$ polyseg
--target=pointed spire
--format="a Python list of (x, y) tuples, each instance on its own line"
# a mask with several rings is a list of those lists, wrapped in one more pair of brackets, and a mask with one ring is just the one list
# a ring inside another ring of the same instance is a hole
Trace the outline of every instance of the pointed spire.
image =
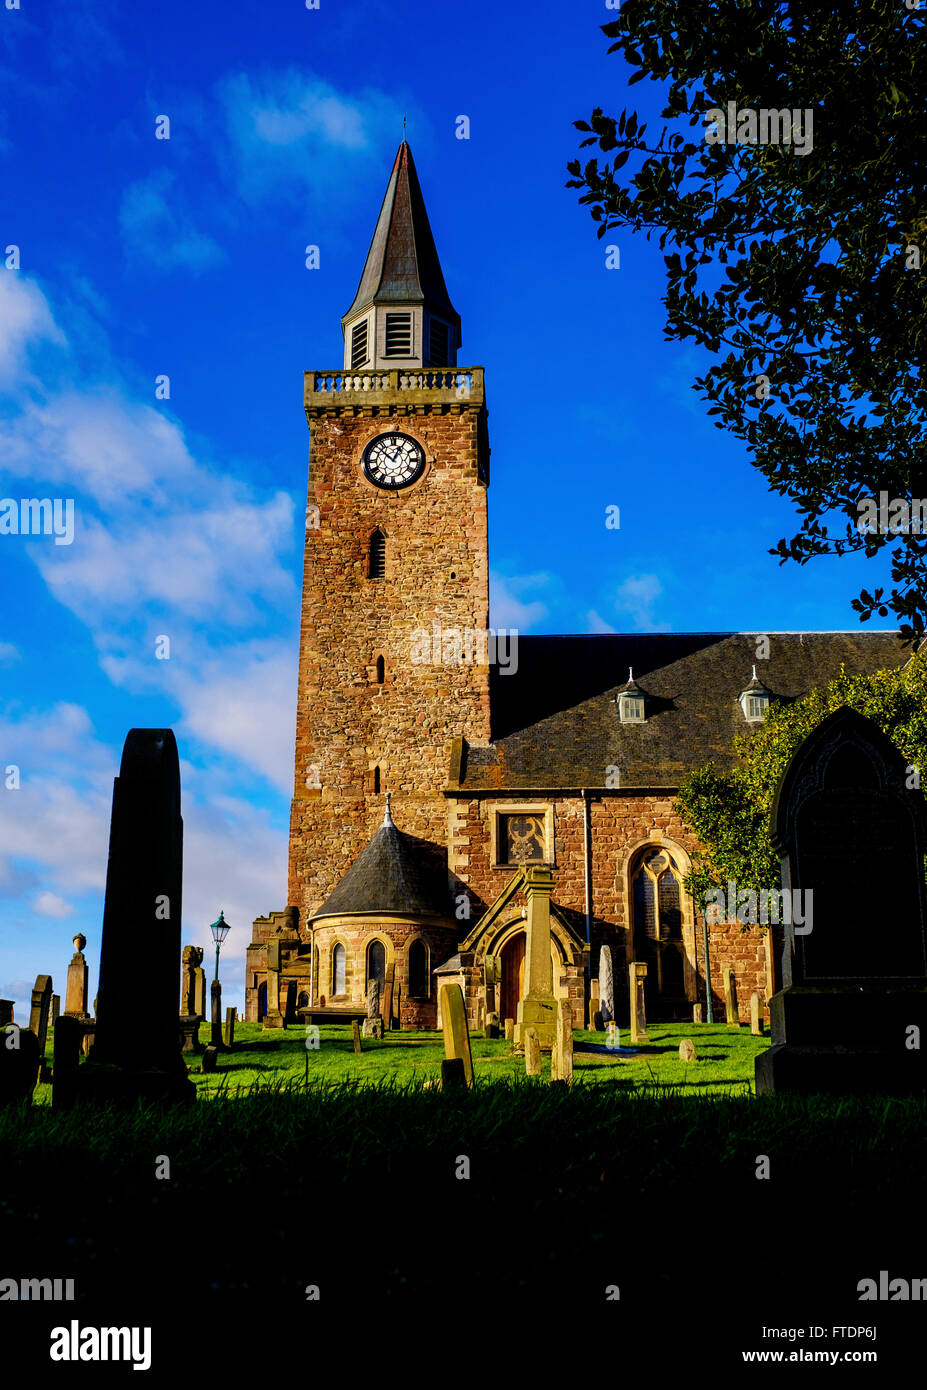
[(391, 815), (390, 800), (391, 802), (391, 793), (387, 792), (385, 795), (385, 810), (384, 814), (383, 827), (394, 827), (394, 822)]
[[(449, 365), (453, 365), (460, 342), (460, 319), (449, 298), (412, 155), (404, 134), (396, 155), (354, 302), (341, 320), (347, 341), (353, 325), (373, 307), (378, 316), (387, 310), (394, 314), (406, 309), (415, 317), (409, 358), (424, 366), (432, 355), (430, 330), (421, 317), (439, 319), (448, 342)], [(373, 350), (362, 365), (382, 366), (390, 363), (378, 359), (383, 355), (383, 328), (376, 322), (368, 324), (369, 342)], [(429, 358), (424, 357), (423, 346), (428, 348)]]

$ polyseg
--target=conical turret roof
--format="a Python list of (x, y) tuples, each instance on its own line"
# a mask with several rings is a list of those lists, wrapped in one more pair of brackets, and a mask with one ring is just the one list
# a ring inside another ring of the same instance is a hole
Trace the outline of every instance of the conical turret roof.
[(340, 882), (312, 918), (361, 913), (373, 914), (388, 913), (441, 917), (452, 917), (453, 911), (446, 869), (415, 840), (396, 828), (387, 805), (384, 822), (356, 859)]
[(460, 320), (449, 298), (409, 144), (403, 139), (398, 149), (356, 296), (342, 323), (375, 303), (404, 304), (424, 304), (456, 324), (459, 336)]

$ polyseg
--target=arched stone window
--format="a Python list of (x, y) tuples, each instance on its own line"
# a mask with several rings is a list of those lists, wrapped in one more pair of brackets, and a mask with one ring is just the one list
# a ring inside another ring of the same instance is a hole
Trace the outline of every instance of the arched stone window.
[(333, 947), (332, 958), (332, 990), (333, 996), (340, 996), (346, 994), (346, 953), (345, 948), (340, 942)]
[(632, 872), (632, 911), (636, 958), (648, 964), (647, 984), (648, 1006), (671, 1016), (685, 1007), (682, 895), (682, 872), (669, 851), (661, 846), (650, 846), (642, 852)]
[(409, 992), (411, 998), (428, 998), (430, 994), (428, 947), (424, 940), (417, 938), (411, 942), (409, 950)]
[(385, 680), (385, 657), (381, 654), (377, 656), (375, 665), (376, 671), (376, 683), (380, 685), (384, 684)]
[(367, 981), (368, 987), (372, 980), (376, 979), (382, 994), (385, 982), (386, 964), (386, 951), (382, 942), (375, 940), (370, 943), (367, 953)]

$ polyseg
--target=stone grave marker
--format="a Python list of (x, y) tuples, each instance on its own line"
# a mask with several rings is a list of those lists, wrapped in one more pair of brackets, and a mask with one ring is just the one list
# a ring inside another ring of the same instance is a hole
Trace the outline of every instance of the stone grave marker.
[(197, 969), (201, 967), (204, 949), (188, 944), (182, 951), (181, 998), (180, 1024), (181, 1048), (182, 1054), (197, 1054), (202, 1052), (203, 1048), (199, 1038), (199, 1029), (201, 1017), (196, 1008), (197, 985)]
[(266, 959), (267, 1011), (262, 1025), (265, 1030), (286, 1028), (286, 1021), (279, 1007), (280, 993), (281, 943), (277, 940), (268, 942), (266, 949)]
[(225, 1045), (230, 1051), (234, 1045), (234, 1035), (237, 1018), (237, 1007), (227, 1007), (226, 1011), (225, 1030)]
[(761, 995), (755, 991), (751, 994), (750, 1001), (750, 1019), (751, 1033), (758, 1036), (762, 1034)]
[(60, 997), (57, 993), (52, 995), (51, 1014), (50, 1022), (53, 1029), (55, 1027), (60, 1011)]
[(217, 1068), (218, 1056), (218, 1048), (211, 1044), (206, 1047), (202, 1057), (201, 1070), (202, 1073), (208, 1073), (215, 1072)]
[(615, 1019), (614, 983), (611, 950), (607, 945), (603, 945), (600, 950), (598, 982), (599, 986), (600, 1006), (603, 1023), (607, 1024)]
[(530, 1027), (525, 1030), (524, 1045), (525, 1054), (526, 1076), (541, 1076), (541, 1058), (540, 1041), (536, 1030)]
[(693, 1004), (693, 1023), (702, 1023), (703, 1019), (703, 1006), (701, 1003)]
[(459, 983), (440, 985), (440, 998), (445, 1054), (446, 1059), (462, 1059), (466, 1082), (469, 1087), (473, 1082), (473, 1069), (469, 1033), (463, 994)]
[(634, 961), (629, 964), (630, 1039), (632, 1045), (649, 1040), (646, 1030), (646, 1018), (644, 986), (648, 968), (646, 963)]
[(36, 1037), (38, 1044), (39, 1067), (38, 1072), (38, 1080), (45, 1081), (49, 1079), (48, 1069), (45, 1063), (45, 1056), (49, 1015), (51, 1006), (52, 980), (49, 975), (38, 975), (32, 993), (29, 1029)]
[(693, 1040), (689, 1038), (685, 1038), (680, 1041), (679, 1048), (679, 1059), (687, 1063), (697, 1061), (697, 1051)]
[(31, 1030), (20, 1028), (14, 1024), (10, 1024), (0, 1030), (0, 1107), (7, 1104), (30, 1103), (39, 1073), (40, 1059), (38, 1038)]
[(168, 729), (132, 729), (126, 738), (119, 772), (114, 784), (101, 948), (97, 1015), (89, 1060), (77, 1070), (75, 1079), (79, 1096), (134, 1103), (139, 1100), (188, 1101), (196, 1097), (180, 1052), (176, 993), (181, 962), (182, 881), (182, 833), (179, 762), (174, 733)]
[(558, 1000), (557, 1017), (557, 1032), (551, 1062), (551, 1079), (571, 1083), (573, 1075), (573, 1057), (572, 1012), (568, 1002), (563, 1000)]
[(514, 1036), (515, 1020), (511, 1018), (506, 1018), (504, 1024), (504, 1032), (505, 1040), (510, 1041), (514, 1041)]
[(367, 1017), (363, 1020), (362, 1031), (362, 1036), (382, 1039), (384, 1034), (384, 1026), (383, 1019), (380, 1013), (379, 992), (379, 987), (377, 979), (371, 979), (368, 985), (367, 996)]
[(547, 865), (533, 865), (524, 870), (524, 891), (527, 902), (524, 995), (518, 1002), (514, 1039), (516, 1048), (523, 1046), (526, 1030), (530, 1027), (535, 1029), (542, 1049), (552, 1049), (555, 1033), (555, 998), (553, 992), (550, 917), (550, 898), (554, 881), (553, 870)]
[(726, 1015), (726, 1022), (728, 1027), (740, 1027), (736, 985), (736, 979), (732, 967), (726, 966), (723, 970), (723, 985)]
[(484, 1029), (484, 1036), (488, 1039), (498, 1039), (500, 1036), (500, 1023), (498, 1013), (493, 1012), (487, 1014)]
[(360, 1054), (362, 1051), (361, 1037), (359, 1024), (357, 1018), (352, 1021), (352, 1028), (353, 1048), (355, 1054)]
[(757, 1094), (780, 1091), (903, 1094), (924, 1091), (927, 1080), (927, 1048), (910, 1046), (914, 1028), (927, 1038), (927, 908), (924, 878), (927, 817), (923, 792), (912, 787), (907, 759), (872, 721), (845, 706), (825, 718), (794, 752), (776, 791), (771, 816), (773, 843), (780, 855), (782, 890), (792, 898), (792, 919), (786, 927), (776, 991), (769, 1002), (771, 1047), (755, 1059)]
[(444, 1058), (441, 1063), (441, 1090), (464, 1089), (468, 1086), (464, 1060), (460, 1058)]
[(599, 983), (597, 979), (594, 978), (590, 980), (590, 993), (588, 1009), (588, 1026), (590, 1031), (595, 1031), (595, 1018), (596, 1014), (601, 1012), (600, 1006)]
[(392, 1030), (392, 1019), (395, 973), (395, 964), (392, 963), (386, 967), (384, 983), (382, 1015), (385, 1030)]
[(86, 945), (86, 937), (81, 933), (72, 938), (75, 950), (68, 967), (65, 996), (65, 1014), (85, 1021), (89, 1019), (88, 1008), (88, 969), (83, 952)]

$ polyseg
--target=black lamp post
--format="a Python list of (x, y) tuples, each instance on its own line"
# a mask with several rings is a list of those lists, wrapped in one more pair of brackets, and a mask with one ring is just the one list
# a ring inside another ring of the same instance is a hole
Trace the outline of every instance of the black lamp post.
[(219, 955), (220, 949), (230, 929), (230, 925), (225, 921), (223, 911), (220, 910), (219, 918), (210, 927), (216, 946), (216, 958), (215, 977), (211, 987), (211, 1045), (218, 1048), (222, 1048), (221, 1019), (221, 986), (219, 980)]

